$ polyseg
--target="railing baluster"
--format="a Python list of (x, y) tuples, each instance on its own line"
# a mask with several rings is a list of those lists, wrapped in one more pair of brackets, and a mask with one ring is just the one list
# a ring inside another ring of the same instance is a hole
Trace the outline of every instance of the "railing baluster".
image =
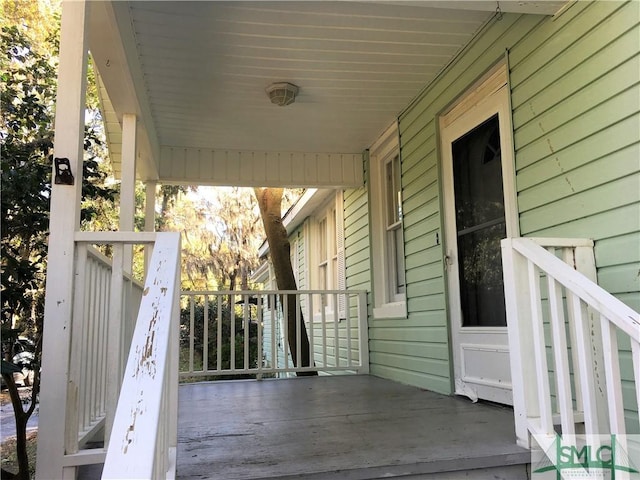
[(245, 294), (243, 296), (244, 305), (243, 306), (243, 319), (244, 331), (243, 335), (244, 339), (244, 350), (243, 367), (246, 371), (251, 368), (249, 356), (249, 342), (251, 325), (250, 318), (250, 310), (249, 295)]
[(81, 245), (76, 250), (76, 276), (79, 290), (74, 297), (73, 311), (82, 314), (73, 316), (73, 324), (71, 340), (71, 353), (69, 366), (68, 399), (66, 416), (69, 421), (64, 440), (65, 450), (75, 454), (78, 450), (78, 432), (83, 428), (84, 412), (82, 408), (82, 396), (84, 387), (82, 379), (84, 364), (82, 357), (85, 347), (83, 343), (85, 334), (84, 320), (86, 319), (85, 290), (87, 283), (87, 270), (88, 266), (87, 245)]
[(222, 371), (222, 338), (223, 330), (222, 326), (223, 320), (223, 314), (222, 295), (218, 293), (217, 298), (217, 324), (216, 355), (216, 371)]
[(343, 300), (345, 315), (345, 326), (347, 334), (347, 366), (351, 367), (353, 366), (352, 349), (352, 344), (351, 346), (352, 338), (350, 313), (350, 299), (349, 294), (343, 293)]
[(301, 317), (300, 303), (300, 299), (299, 295), (295, 295), (295, 307), (296, 343), (296, 361), (295, 366), (302, 367), (302, 354), (301, 350), (302, 326), (303, 328)]
[(609, 409), (609, 421), (611, 433), (622, 435), (626, 433), (622, 392), (616, 327), (612, 324), (609, 321), (605, 316), (601, 315), (601, 324), (605, 372), (606, 380), (607, 398)]
[[(193, 334), (191, 351), (195, 353), (195, 346), (200, 340), (196, 332), (203, 321), (203, 368), (192, 372), (187, 368), (179, 375), (195, 377), (225, 374), (231, 375), (251, 373), (260, 378), (264, 373), (287, 374), (313, 369), (329, 371), (344, 371), (355, 370), (359, 373), (368, 371), (366, 332), (361, 331), (366, 325), (366, 292), (356, 292), (358, 305), (354, 308), (350, 292), (333, 290), (317, 291), (306, 290), (292, 291), (238, 291), (184, 292), (184, 296), (189, 299), (190, 330)], [(210, 359), (209, 309), (210, 305), (209, 296), (216, 296), (218, 305), (218, 337), (216, 341), (216, 367)], [(231, 305), (229, 323), (230, 334), (228, 349), (223, 336), (223, 311), (221, 299), (229, 299)], [(323, 297), (328, 299), (329, 308), (322, 308), (319, 315), (314, 315), (314, 296), (320, 297), (320, 303), (324, 304)], [(309, 354), (303, 354), (303, 326), (306, 330), (309, 343)], [(344, 314), (329, 307), (343, 302), (348, 312)], [(204, 304), (204, 313), (196, 318), (195, 303)], [(237, 343), (236, 327), (245, 332), (241, 343)], [(357, 311), (358, 324), (354, 327), (351, 310)], [(294, 334), (290, 331), (289, 319), (298, 325)], [(254, 320), (252, 300), (255, 296), (257, 313)], [(293, 349), (288, 341), (289, 333), (293, 334)], [(196, 354), (193, 353), (194, 370), (197, 362)], [(222, 351), (228, 352), (230, 356), (222, 358)], [(253, 331), (253, 322), (257, 321), (257, 331)], [(252, 344), (257, 340), (257, 348), (252, 350)], [(295, 309), (295, 318), (289, 318), (290, 308), (292, 316)], [(242, 363), (236, 356), (242, 352)], [(279, 356), (284, 352), (284, 365)], [(242, 303), (242, 316), (238, 307)], [(266, 353), (269, 344), (271, 345), (270, 352)], [(266, 330), (269, 324), (272, 331)], [(354, 347), (355, 340), (359, 346)], [(222, 366), (228, 361), (230, 365)]]
[(235, 371), (236, 367), (235, 346), (235, 310), (234, 306), (235, 302), (235, 296), (232, 292), (229, 295), (230, 327), (230, 369)]
[(263, 320), (263, 312), (262, 307), (263, 297), (259, 294), (260, 293), (256, 294), (257, 324), (257, 357), (258, 379), (262, 379), (263, 361), (263, 327), (264, 329)]
[(194, 372), (195, 336), (195, 300), (192, 294), (189, 298), (189, 372), (192, 373)]
[[(574, 311), (574, 306), (567, 296), (566, 307), (568, 316), (569, 336), (570, 345), (574, 347), (577, 344), (576, 321), (577, 316)], [(580, 360), (577, 348), (572, 348), (571, 350), (574, 380), (574, 384), (578, 387), (582, 383), (581, 378), (581, 373), (579, 369), (575, 367), (579, 364)], [(562, 258), (565, 263), (572, 266), (575, 262), (574, 258), (575, 252), (575, 248), (565, 247), (562, 251)], [(582, 390), (579, 388), (575, 388), (575, 405), (576, 411), (582, 413), (584, 409), (582, 397)]]
[(323, 362), (323, 366), (326, 367), (328, 366), (327, 361), (327, 348), (328, 350), (327, 342), (326, 319), (326, 312), (324, 306), (324, 294), (321, 294), (320, 297), (321, 319), (322, 333), (322, 346), (323, 356), (322, 354)]
[(314, 322), (313, 305), (312, 294), (308, 293), (306, 298), (307, 298), (308, 309), (307, 318), (308, 325), (309, 343), (310, 348), (309, 351), (309, 365), (314, 367), (315, 363), (315, 355)]
[(543, 315), (542, 317), (540, 286), (540, 277), (538, 269), (533, 262), (528, 262), (528, 269), (530, 293), (530, 306), (532, 315), (533, 327), (532, 331), (534, 344), (534, 351), (536, 372), (538, 379), (538, 400), (540, 408), (540, 415), (541, 429), (546, 433), (553, 433), (553, 421), (550, 397), (549, 378), (546, 356), (546, 344), (544, 336)]
[(591, 344), (589, 340), (589, 331), (586, 321), (586, 307), (579, 297), (567, 291), (567, 300), (573, 304), (573, 312), (575, 316), (576, 334), (576, 346), (579, 360), (578, 367), (580, 374), (582, 395), (584, 410), (585, 433), (588, 435), (598, 434), (598, 424), (596, 400), (594, 391), (595, 385), (593, 377), (591, 350)]
[(110, 313), (109, 308), (111, 301), (111, 292), (109, 289), (111, 278), (107, 271), (104, 271), (100, 278), (101, 288), (103, 294), (101, 303), (102, 307), (100, 313), (100, 333), (99, 337), (100, 359), (99, 381), (100, 395), (100, 413), (105, 414), (107, 410), (107, 332)]
[(209, 369), (208, 361), (209, 353), (209, 341), (208, 337), (209, 335), (208, 331), (209, 325), (209, 296), (205, 294), (204, 297), (203, 334), (203, 371), (208, 371)]
[(269, 294), (267, 298), (268, 298), (268, 306), (270, 313), (271, 339), (271, 362), (272, 368), (278, 368), (278, 361), (276, 336), (279, 335), (278, 329), (276, 328), (278, 320), (277, 318), (276, 299), (277, 298), (275, 294)]
[(90, 392), (89, 399), (89, 407), (90, 421), (93, 422), (98, 419), (99, 415), (98, 408), (98, 398), (97, 394), (98, 388), (99, 359), (98, 348), (98, 334), (100, 323), (100, 301), (102, 293), (100, 281), (101, 277), (101, 269), (97, 261), (92, 273), (92, 289), (94, 293), (91, 298), (91, 329), (87, 354), (90, 365), (91, 376), (89, 380), (89, 388)]
[(107, 329), (107, 366), (107, 383), (105, 443), (109, 441), (121, 384), (123, 359), (122, 344), (122, 320), (123, 316), (122, 307), (123, 277), (123, 244), (115, 244), (113, 248), (113, 264), (111, 277), (109, 319)]
[(575, 435), (575, 424), (573, 412), (573, 407), (571, 391), (571, 381), (569, 365), (565, 326), (565, 320), (562, 299), (562, 290), (560, 286), (551, 276), (547, 275), (548, 289), (549, 293), (550, 315), (551, 331), (553, 340), (554, 368), (556, 379), (558, 408), (560, 415), (562, 429), (562, 433), (566, 435)]
[(284, 363), (284, 368), (287, 369), (289, 368), (289, 351), (288, 338), (289, 340), (288, 331), (288, 295), (283, 294), (279, 297), (282, 299), (282, 306), (283, 318), (282, 323), (283, 329), (283, 333), (284, 341), (283, 339)]
[(340, 366), (340, 342), (339, 319), (339, 313), (337, 307), (337, 295), (332, 294), (332, 300), (335, 307), (333, 313), (334, 327), (335, 349), (335, 366), (338, 367)]
[(357, 300), (358, 329), (359, 339), (359, 362), (360, 364), (359, 373), (365, 374), (369, 374), (369, 346), (368, 323), (367, 293), (363, 291), (358, 293)]
[[(631, 344), (632, 360), (634, 376), (635, 388), (639, 425), (640, 426), (640, 341), (636, 341), (635, 339), (631, 339)], [(640, 433), (640, 428), (638, 430)]]

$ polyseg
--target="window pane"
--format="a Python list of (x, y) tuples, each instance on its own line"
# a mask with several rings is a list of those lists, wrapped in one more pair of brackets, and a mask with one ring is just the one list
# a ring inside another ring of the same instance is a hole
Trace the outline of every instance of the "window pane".
[(319, 255), (320, 263), (326, 262), (328, 257), (327, 252), (327, 223), (325, 218), (320, 221), (318, 230), (319, 250)]
[(506, 236), (506, 228), (504, 222), (458, 237), (458, 263), (460, 280), (461, 302), (463, 321), (463, 326), (506, 326), (506, 318), (504, 302), (504, 289), (501, 258), (500, 240)]
[(454, 174), (454, 182), (456, 217), (456, 226), (459, 231), (494, 220), (504, 218), (504, 199), (500, 155), (500, 146), (498, 117), (496, 115), (454, 142), (452, 146)]
[(387, 227), (396, 223), (400, 220), (400, 205), (399, 201), (400, 191), (400, 173), (399, 156), (396, 155), (394, 158), (385, 164), (385, 192), (387, 223)]
[(395, 252), (396, 258), (395, 264), (396, 268), (396, 293), (405, 293), (405, 279), (404, 256), (404, 251), (402, 247), (403, 243), (402, 230), (399, 226), (394, 233)]
[(506, 236), (506, 231), (498, 117), (494, 116), (454, 142), (452, 146), (458, 253), (458, 265), (463, 326), (506, 326), (504, 302), (500, 240)]

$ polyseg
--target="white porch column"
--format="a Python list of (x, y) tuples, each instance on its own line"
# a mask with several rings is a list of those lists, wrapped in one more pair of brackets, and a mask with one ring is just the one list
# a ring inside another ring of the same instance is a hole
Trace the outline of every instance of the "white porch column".
[[(149, 231), (151, 232), (155, 231), (155, 212), (156, 192), (157, 182), (153, 181), (147, 181), (145, 188), (145, 231)], [(150, 244), (144, 247), (145, 257), (144, 261), (145, 269), (145, 277), (154, 247)]]
[(87, 10), (89, 5), (83, 1), (64, 1), (63, 6), (55, 125), (54, 158), (68, 158), (74, 182), (70, 185), (52, 183), (48, 261), (45, 302), (42, 373), (36, 478), (43, 480), (75, 478), (75, 467), (63, 467), (64, 446), (69, 375), (69, 360), (74, 282), (74, 232), (79, 229), (82, 173), (87, 53)]
[[(137, 118), (135, 114), (123, 114), (122, 142), (121, 175), (120, 210), (120, 220), (119, 227), (121, 231), (134, 231), (135, 199), (136, 162), (137, 154)], [(124, 250), (124, 254), (123, 267), (125, 272), (131, 273), (132, 269), (132, 264), (133, 250), (131, 246), (127, 246)]]

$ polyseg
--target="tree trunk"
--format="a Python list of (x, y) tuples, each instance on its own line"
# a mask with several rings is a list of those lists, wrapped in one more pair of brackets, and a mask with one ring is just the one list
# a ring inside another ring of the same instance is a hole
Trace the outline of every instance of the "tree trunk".
[[(278, 289), (283, 290), (297, 290), (297, 287), (290, 257), (290, 246), (287, 233), (282, 221), (281, 208), (283, 188), (255, 188), (254, 192), (258, 202), (267, 240)], [(296, 308), (296, 295), (282, 295), (281, 304), (286, 307), (285, 316), (287, 320), (287, 339), (294, 365), (298, 367), (298, 327), (300, 331), (300, 366), (305, 367), (312, 366), (310, 359), (310, 346), (302, 312), (298, 312)], [(317, 375), (317, 372), (299, 372), (297, 376), (306, 376)]]
[[(13, 373), (2, 373), (2, 376), (7, 386), (14, 411), (14, 415), (16, 430), (16, 455), (18, 462), (18, 472), (12, 476), (6, 476), (16, 480), (29, 480), (30, 476), (29, 471), (29, 461), (27, 447), (27, 423), (35, 408), (36, 404), (37, 394), (39, 390), (39, 371), (34, 371), (34, 382), (31, 394), (31, 403), (28, 409), (24, 410), (18, 389), (13, 378)], [(3, 471), (3, 478), (9, 473)]]

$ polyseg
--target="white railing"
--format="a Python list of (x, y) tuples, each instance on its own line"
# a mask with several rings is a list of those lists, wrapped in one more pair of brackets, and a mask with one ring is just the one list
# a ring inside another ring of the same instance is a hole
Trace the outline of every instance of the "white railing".
[[(149, 290), (133, 279), (129, 273), (131, 266), (125, 267), (125, 258), (130, 258), (126, 250), (137, 244), (150, 245), (162, 238), (162, 242), (179, 242), (179, 234), (158, 234), (151, 232), (75, 232), (75, 272), (72, 322), (70, 326), (71, 338), (66, 414), (58, 420), (65, 424), (64, 455), (62, 462), (65, 478), (74, 476), (77, 466), (104, 463), (109, 449), (100, 446), (108, 444), (114, 423), (122, 385), (125, 366), (142, 299), (147, 299)], [(174, 420), (166, 419), (158, 425), (166, 432), (161, 435), (165, 444), (162, 448), (167, 451), (175, 450), (176, 429), (167, 427)], [(176, 339), (172, 345), (175, 351), (172, 357), (174, 376), (172, 380), (174, 387), (172, 403), (177, 403), (177, 355), (178, 343)], [(112, 252), (111, 258), (107, 258), (96, 250), (92, 245), (110, 245)], [(173, 262), (179, 262), (179, 246), (172, 251)], [(175, 320), (175, 338), (177, 339), (177, 310)], [(169, 412), (176, 412), (177, 406), (165, 410)], [(155, 455), (153, 459), (161, 459), (167, 455)], [(123, 390), (125, 399), (129, 390)], [(177, 309), (179, 292), (175, 302)]]
[(157, 237), (145, 282), (142, 301), (135, 326), (121, 389), (108, 444), (102, 479), (163, 479), (175, 477), (177, 436), (178, 341), (179, 296), (180, 292), (180, 235), (176, 233), (159, 233)]
[[(511, 238), (502, 241), (502, 248), (513, 388), (514, 411), (518, 444), (530, 448), (531, 436), (552, 438), (556, 432), (568, 435), (583, 434), (612, 434), (639, 433), (639, 425), (630, 419), (637, 418), (640, 401), (640, 315), (578, 271), (586, 266), (588, 276), (595, 277), (592, 248), (587, 240)], [(632, 373), (630, 378), (621, 377), (621, 365)], [(627, 392), (626, 404), (623, 395), (623, 385)]]
[[(70, 367), (70, 391), (68, 408), (67, 451), (83, 448), (87, 441), (92, 439), (97, 430), (103, 428), (107, 402), (107, 382), (109, 367), (107, 356), (107, 330), (109, 325), (112, 282), (112, 261), (87, 243), (79, 242), (76, 251), (76, 282), (77, 288), (74, 301), (74, 327), (72, 337), (72, 353)], [(120, 296), (115, 296), (114, 301), (120, 300), (123, 317), (128, 320), (136, 314), (141, 302), (143, 287), (127, 273), (122, 273)]]
[[(341, 372), (368, 373), (367, 297), (365, 291), (313, 290), (281, 291), (251, 291), (183, 292), (181, 331), (181, 379), (220, 376), (230, 377), (243, 375), (259, 378), (305, 372)], [(289, 346), (289, 311), (295, 311), (295, 326), (304, 323), (309, 342), (309, 358), (303, 358), (303, 330), (296, 327), (294, 349)], [(295, 303), (295, 310), (288, 308), (291, 301)]]

